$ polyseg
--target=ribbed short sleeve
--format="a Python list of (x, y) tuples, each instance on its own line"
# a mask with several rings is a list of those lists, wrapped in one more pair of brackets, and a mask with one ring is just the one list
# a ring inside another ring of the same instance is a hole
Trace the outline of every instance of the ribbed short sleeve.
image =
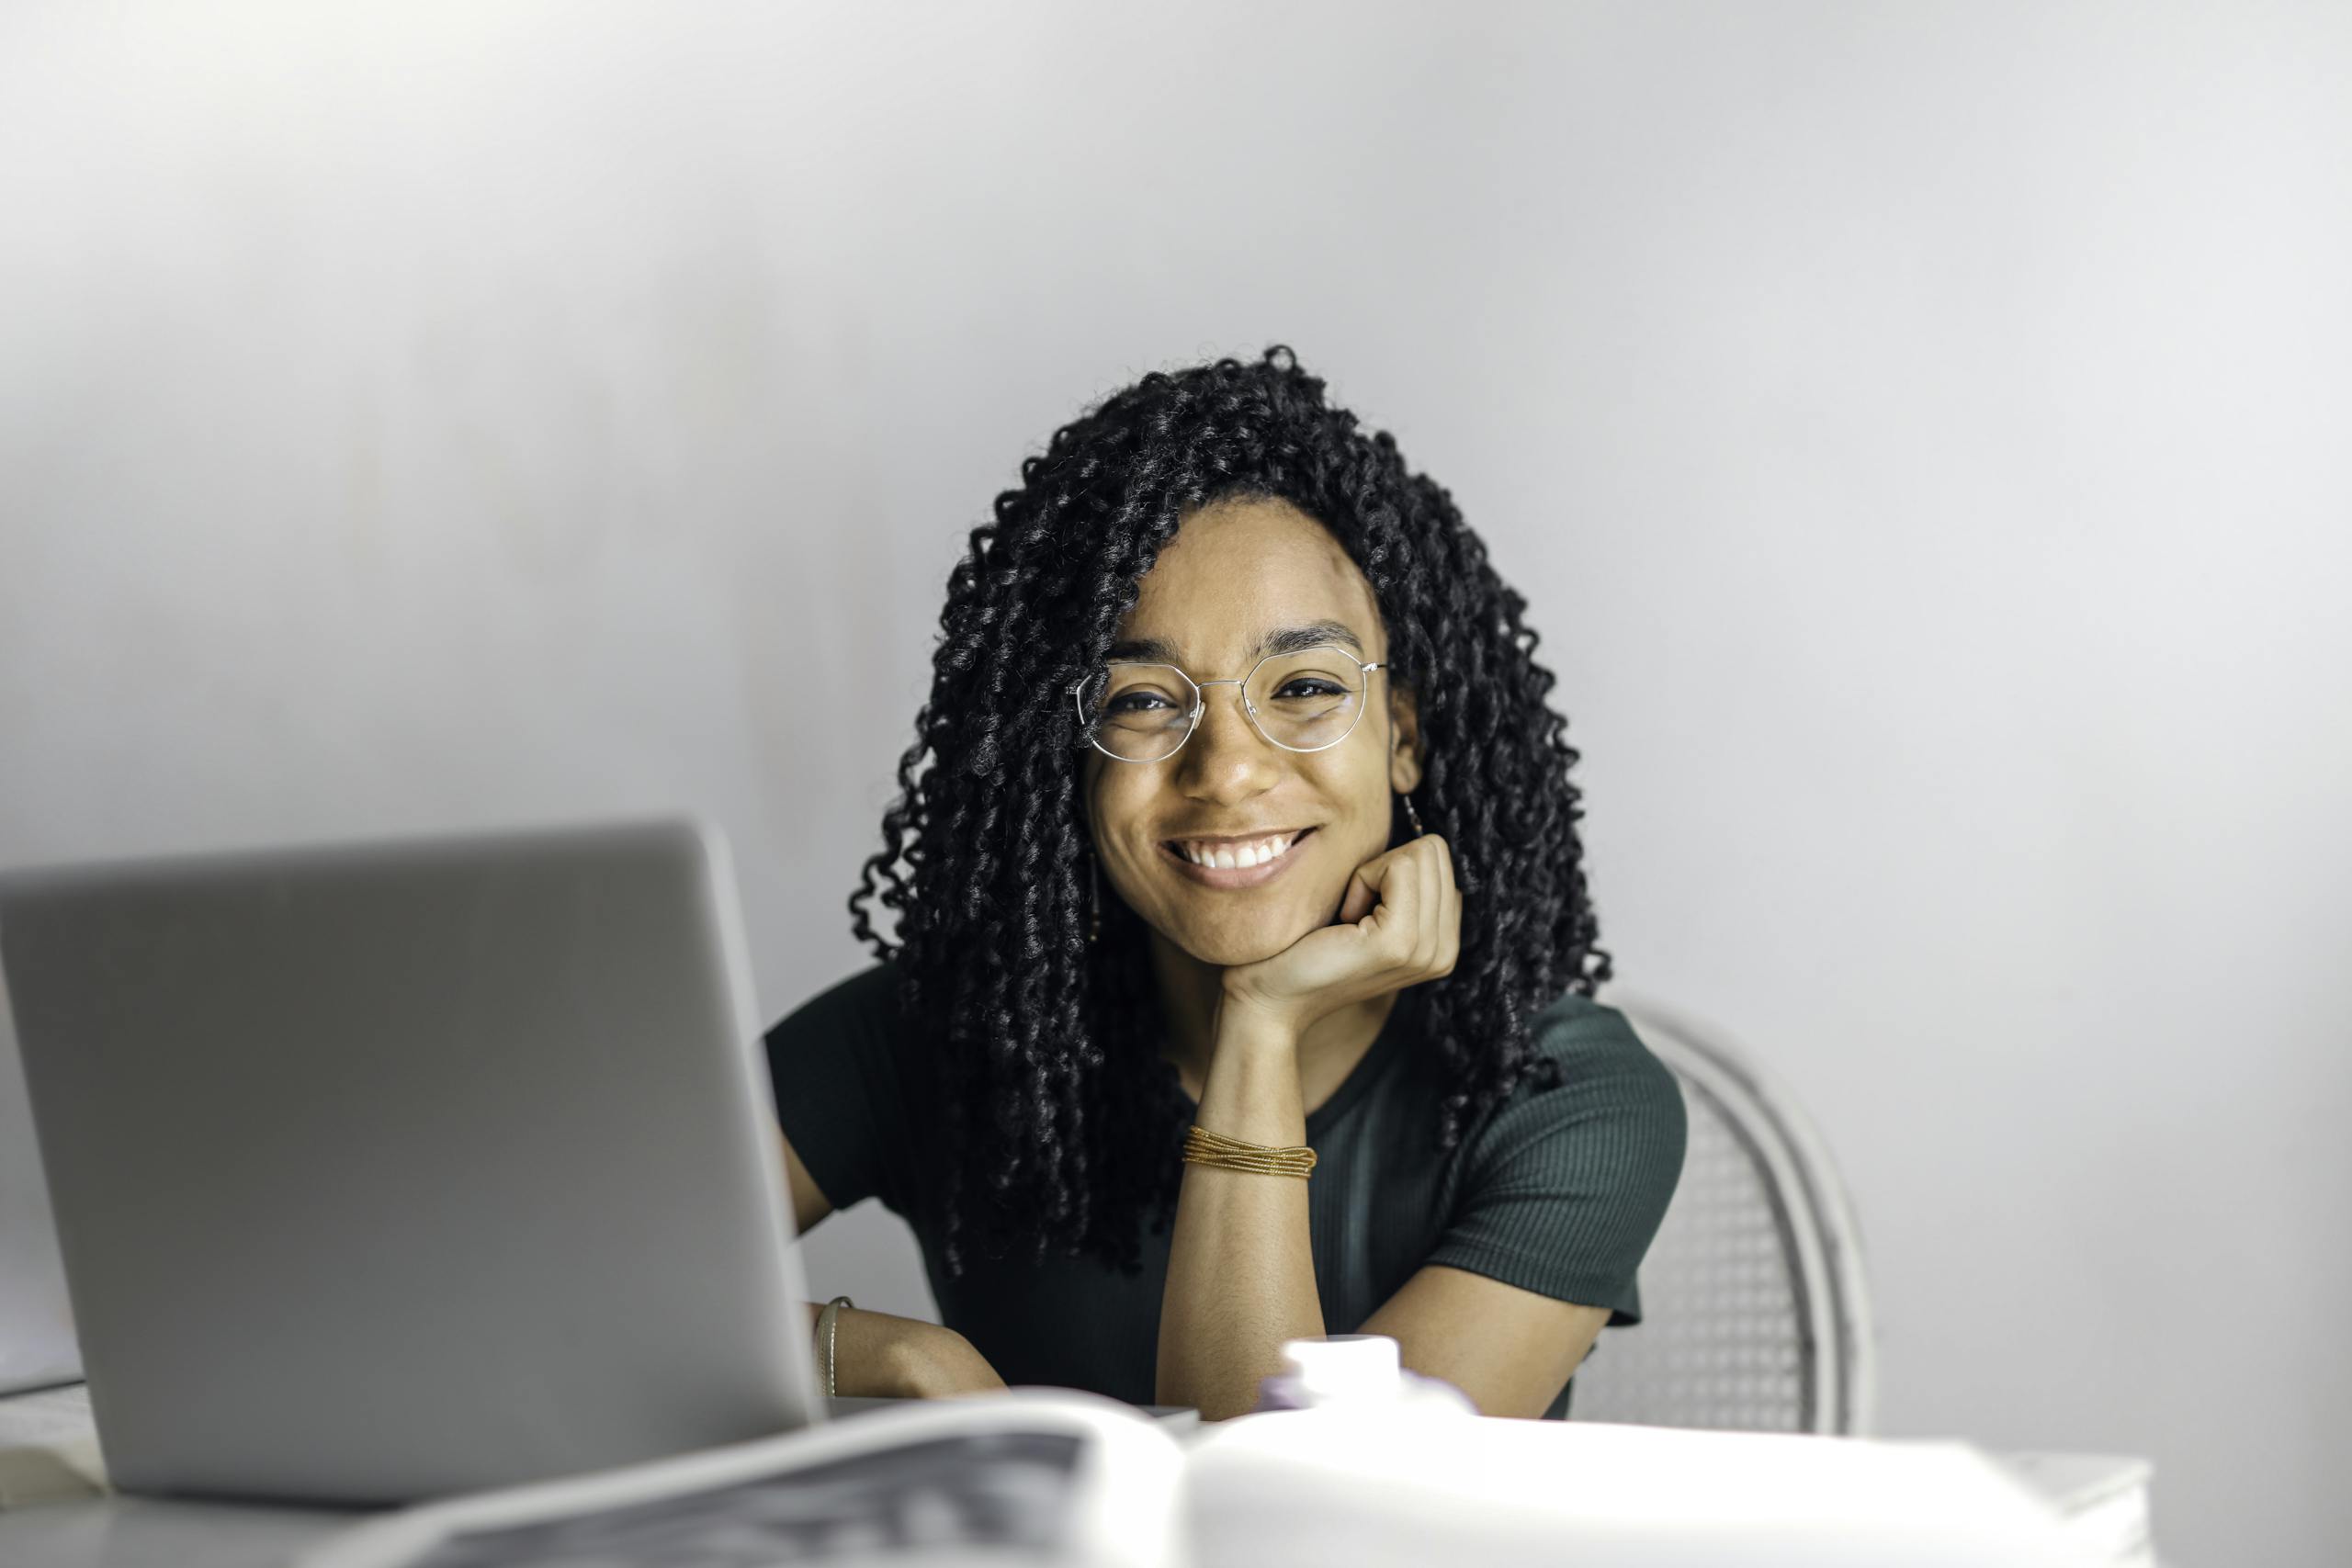
[(1541, 1048), (1561, 1064), (1562, 1082), (1549, 1090), (1523, 1087), (1470, 1136), (1453, 1213), (1429, 1262), (1465, 1269), (1560, 1300), (1609, 1308), (1612, 1325), (1640, 1321), (1636, 1269), (1655, 1235), (1680, 1175), (1687, 1134), (1686, 1111), (1679, 1083), (1615, 1010), (1572, 993), (1540, 1013), (1532, 1027)]
[(900, 1028), (896, 1009), (895, 967), (884, 962), (850, 976), (808, 999), (764, 1032), (778, 1126), (834, 1210), (843, 1210), (870, 1196), (880, 1196), (894, 1211), (900, 1208), (895, 1178), (902, 1166), (904, 1112), (899, 1100), (897, 1055)]

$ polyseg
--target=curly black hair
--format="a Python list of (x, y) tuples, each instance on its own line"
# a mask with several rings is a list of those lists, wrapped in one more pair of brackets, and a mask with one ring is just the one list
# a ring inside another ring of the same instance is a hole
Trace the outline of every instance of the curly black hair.
[[(1611, 975), (1583, 874), (1574, 762), (1521, 596), (1501, 581), (1445, 489), (1409, 469), (1387, 431), (1365, 434), (1283, 345), (1251, 364), (1228, 357), (1171, 373), (1156, 371), (1101, 400), (1021, 464), (1021, 488), (1001, 492), (950, 577), (930, 694), (896, 773), (900, 792), (883, 816), (884, 849), (867, 859), (849, 901), (854, 934), (896, 965), (901, 1003), (935, 1043), (949, 1163), (941, 1245), (952, 1276), (961, 1277), (967, 1232), (995, 1258), (1020, 1243), (1034, 1262), (1049, 1247), (1137, 1273), (1141, 1222), (1171, 1223), (1190, 1103), (1159, 1046), (1163, 1035), (1142, 920), (1105, 891), (1098, 942), (1088, 942), (1091, 842), (1080, 791), (1083, 739), (1064, 694), (1103, 660), (1155, 559), (1193, 511), (1238, 495), (1284, 499), (1329, 528), (1368, 580), (1388, 628), (1395, 677), (1416, 695), (1425, 761), (1417, 803), (1427, 828), (1447, 838), (1464, 899), (1456, 968), (1413, 989), (1449, 1085), (1431, 1110), (1437, 1148), (1451, 1151), (1476, 1120), (1528, 1080), (1556, 1086), (1557, 1065), (1533, 1048), (1528, 1019), (1567, 989), (1588, 996)], [(875, 899), (897, 914), (896, 943), (876, 932), (869, 906)]]

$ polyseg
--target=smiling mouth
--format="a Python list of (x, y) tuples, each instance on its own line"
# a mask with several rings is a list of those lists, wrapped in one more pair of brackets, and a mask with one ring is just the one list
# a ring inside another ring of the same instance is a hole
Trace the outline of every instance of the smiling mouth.
[(1296, 850), (1317, 830), (1313, 826), (1287, 833), (1276, 833), (1238, 842), (1212, 844), (1195, 840), (1164, 840), (1157, 847), (1182, 875), (1204, 886), (1225, 889), (1255, 887), (1279, 875), (1297, 858)]

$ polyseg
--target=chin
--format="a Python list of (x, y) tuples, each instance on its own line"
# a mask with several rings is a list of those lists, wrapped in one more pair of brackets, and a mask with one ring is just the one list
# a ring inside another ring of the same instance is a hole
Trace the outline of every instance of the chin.
[(1296, 942), (1313, 928), (1301, 926), (1295, 930), (1284, 928), (1257, 931), (1224, 931), (1215, 936), (1181, 942), (1187, 953), (1201, 963), (1224, 967), (1232, 967), (1272, 958)]

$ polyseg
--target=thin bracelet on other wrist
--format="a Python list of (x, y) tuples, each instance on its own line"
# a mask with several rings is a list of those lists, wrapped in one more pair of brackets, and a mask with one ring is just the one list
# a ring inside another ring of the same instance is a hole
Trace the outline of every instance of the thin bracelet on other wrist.
[(835, 1343), (839, 1311), (845, 1307), (854, 1309), (854, 1303), (847, 1295), (839, 1295), (828, 1302), (820, 1312), (816, 1327), (816, 1337), (820, 1352), (825, 1393), (828, 1398), (836, 1397), (836, 1370)]

